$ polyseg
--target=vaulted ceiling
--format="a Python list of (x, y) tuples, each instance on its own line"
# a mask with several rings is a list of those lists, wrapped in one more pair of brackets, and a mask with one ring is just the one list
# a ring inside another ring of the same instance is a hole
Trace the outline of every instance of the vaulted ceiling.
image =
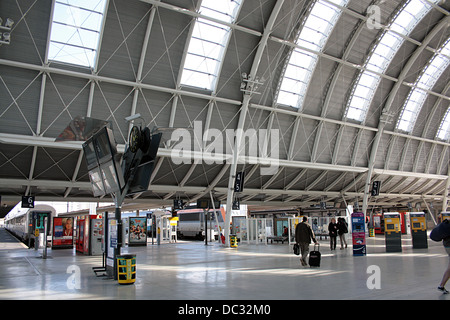
[[(425, 88), (420, 80), (435, 57), (450, 59), (445, 47), (450, 35), (450, 1), (403, 0), (373, 1), (243, 0), (231, 21), (221, 20), (202, 9), (202, 1), (168, 0), (107, 0), (99, 34), (99, 44), (94, 53), (92, 65), (87, 66), (58, 60), (51, 52), (51, 28), (55, 4), (81, 5), (83, 1), (51, 0), (1, 0), (0, 18), (14, 20), (12, 27), (0, 30), (11, 35), (9, 40), (0, 42), (0, 192), (2, 202), (18, 202), (23, 195), (34, 195), (37, 200), (91, 201), (111, 201), (110, 197), (94, 198), (80, 141), (54, 141), (74, 117), (85, 116), (110, 121), (120, 153), (125, 150), (130, 124), (124, 118), (139, 113), (148, 128), (187, 128), (183, 134), (210, 133), (216, 138), (212, 153), (213, 138), (208, 139), (188, 157), (172, 150), (175, 144), (166, 140), (161, 144), (148, 191), (128, 197), (126, 203), (142, 203), (151, 206), (170, 204), (175, 197), (191, 202), (212, 192), (224, 203), (228, 197), (239, 198), (241, 203), (279, 206), (309, 206), (320, 202), (335, 203), (358, 201), (367, 208), (377, 205), (416, 204), (440, 211), (448, 207), (450, 183), (450, 141), (444, 121), (449, 109), (450, 91), (450, 67), (428, 72), (437, 75), (430, 87)], [(197, 20), (226, 29), (229, 35), (222, 46), (221, 59), (211, 89), (182, 82), (182, 73), (189, 56)], [(371, 96), (356, 107), (364, 111), (364, 118), (351, 117), (349, 107), (354, 96), (360, 96), (357, 86), (364, 74), (378, 79)], [(398, 38), (398, 49), (391, 51), (385, 67), (369, 65), (382, 38), (390, 31)], [(317, 3), (333, 8), (335, 21), (320, 35), (309, 18)], [(424, 101), (411, 123), (411, 131), (404, 131), (398, 125), (408, 101), (413, 101), (416, 88), (423, 93)], [(295, 65), (299, 73), (307, 71), (305, 80), (297, 79), (291, 93), (299, 105), (290, 105), (279, 100), (285, 87), (283, 81), (293, 69), (288, 65)], [(402, 35), (400, 14), (413, 1), (420, 1), (427, 9)], [(239, 193), (230, 192), (235, 173), (245, 171), (245, 188)], [(237, 154), (234, 134), (256, 132), (257, 141), (248, 137), (243, 140), (244, 149)], [(370, 196), (372, 181), (381, 181), (380, 196)], [(310, 69), (293, 60), (296, 54), (299, 61), (311, 60)], [(65, 23), (80, 34), (85, 29)], [(313, 42), (325, 34), (320, 45)], [(309, 27), (313, 32), (303, 33)]]

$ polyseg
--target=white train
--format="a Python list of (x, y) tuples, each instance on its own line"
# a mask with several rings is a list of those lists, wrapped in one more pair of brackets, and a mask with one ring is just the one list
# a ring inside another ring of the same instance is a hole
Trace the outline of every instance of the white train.
[[(205, 235), (205, 222), (204, 211), (201, 209), (187, 209), (176, 212), (179, 219), (177, 229), (178, 237), (195, 237), (200, 239), (204, 239)], [(218, 236), (216, 220), (212, 210), (210, 210), (209, 219), (207, 223), (208, 229), (212, 230), (214, 237), (217, 238)], [(217, 218), (219, 225), (220, 229), (223, 230), (224, 222), (224, 211), (222, 207), (220, 210), (216, 208)]]
[(27, 244), (34, 244), (34, 233), (36, 220), (33, 217), (33, 213), (46, 213), (48, 216), (48, 224), (47, 229), (50, 236), (52, 232), (53, 217), (56, 215), (56, 211), (54, 207), (48, 205), (40, 204), (35, 205), (35, 208), (21, 208), (21, 204), (17, 204), (5, 217), (5, 228), (10, 232)]

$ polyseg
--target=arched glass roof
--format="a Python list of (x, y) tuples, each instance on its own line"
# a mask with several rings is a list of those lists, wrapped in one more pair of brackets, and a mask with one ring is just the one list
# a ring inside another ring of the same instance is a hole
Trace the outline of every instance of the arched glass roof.
[(437, 134), (437, 138), (445, 141), (449, 141), (450, 139), (450, 108), (449, 108), (446, 113), (442, 122), (440, 126)]
[[(413, 130), (417, 117), (428, 95), (428, 90), (431, 90), (450, 63), (450, 38), (438, 51), (428, 63), (422, 73), (417, 79), (406, 100), (397, 124), (397, 129), (408, 133)], [(439, 131), (438, 137), (441, 138), (448, 133)]]
[(390, 25), (388, 30), (383, 32), (378, 42), (373, 49), (366, 62), (364, 71), (360, 73), (354, 86), (348, 104), (345, 116), (348, 119), (364, 122), (373, 97), (381, 79), (380, 73), (384, 73), (400, 47), (404, 41), (403, 36), (407, 36), (421, 20), (432, 8), (430, 2), (436, 3), (440, 0), (432, 0), (428, 1), (422, 0), (410, 0), (404, 4), (398, 12)]
[[(312, 74), (318, 61), (318, 55), (306, 50), (296, 48), (291, 52), (291, 56), (286, 66), (276, 100), (278, 104), (301, 108), (310, 80)], [(295, 44), (308, 49), (319, 52), (323, 49), (335, 25), (341, 14), (340, 9), (324, 1), (317, 1), (313, 6), (300, 31)], [(331, 2), (341, 6), (345, 6), (349, 0), (332, 0)]]
[[(215, 86), (217, 77), (220, 70), (223, 58), (230, 35), (231, 27), (200, 18), (194, 22), (195, 23), (187, 52), (181, 79), (181, 84), (189, 86), (197, 87), (208, 90), (213, 90)], [(242, 2), (241, 0), (224, 1), (208, 0), (203, 0), (199, 12), (200, 14), (232, 24), (236, 17)]]

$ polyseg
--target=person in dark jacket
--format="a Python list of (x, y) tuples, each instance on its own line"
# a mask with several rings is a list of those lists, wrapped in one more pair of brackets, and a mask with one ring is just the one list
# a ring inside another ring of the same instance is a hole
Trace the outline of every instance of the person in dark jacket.
[(318, 244), (313, 231), (311, 227), (307, 222), (307, 218), (308, 217), (304, 216), (302, 222), (297, 225), (295, 231), (295, 239), (300, 248), (301, 256), (300, 261), (303, 266), (307, 266), (307, 257), (309, 253), (309, 246), (312, 239), (315, 244)]
[(339, 216), (337, 224), (339, 239), (340, 237), (341, 246), (341, 250), (344, 249), (344, 245), (345, 243), (345, 248), (347, 248), (347, 243), (345, 237), (346, 237), (345, 234), (348, 233), (348, 225), (344, 218), (340, 217)]
[(332, 218), (328, 226), (328, 228), (330, 239), (330, 248), (331, 250), (335, 250), (336, 249), (337, 235), (338, 230), (335, 218)]
[(446, 251), (449, 256), (449, 263), (446, 271), (445, 271), (442, 279), (441, 282), (438, 287), (438, 290), (445, 294), (448, 294), (449, 292), (445, 287), (446, 284), (450, 277), (450, 236), (443, 239), (443, 244)]

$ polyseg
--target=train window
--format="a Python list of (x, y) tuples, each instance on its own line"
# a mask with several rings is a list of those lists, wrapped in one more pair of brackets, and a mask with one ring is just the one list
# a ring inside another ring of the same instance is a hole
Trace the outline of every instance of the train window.
[(194, 213), (187, 213), (179, 214), (179, 220), (182, 221), (199, 221), (200, 219), (200, 213), (198, 212)]

